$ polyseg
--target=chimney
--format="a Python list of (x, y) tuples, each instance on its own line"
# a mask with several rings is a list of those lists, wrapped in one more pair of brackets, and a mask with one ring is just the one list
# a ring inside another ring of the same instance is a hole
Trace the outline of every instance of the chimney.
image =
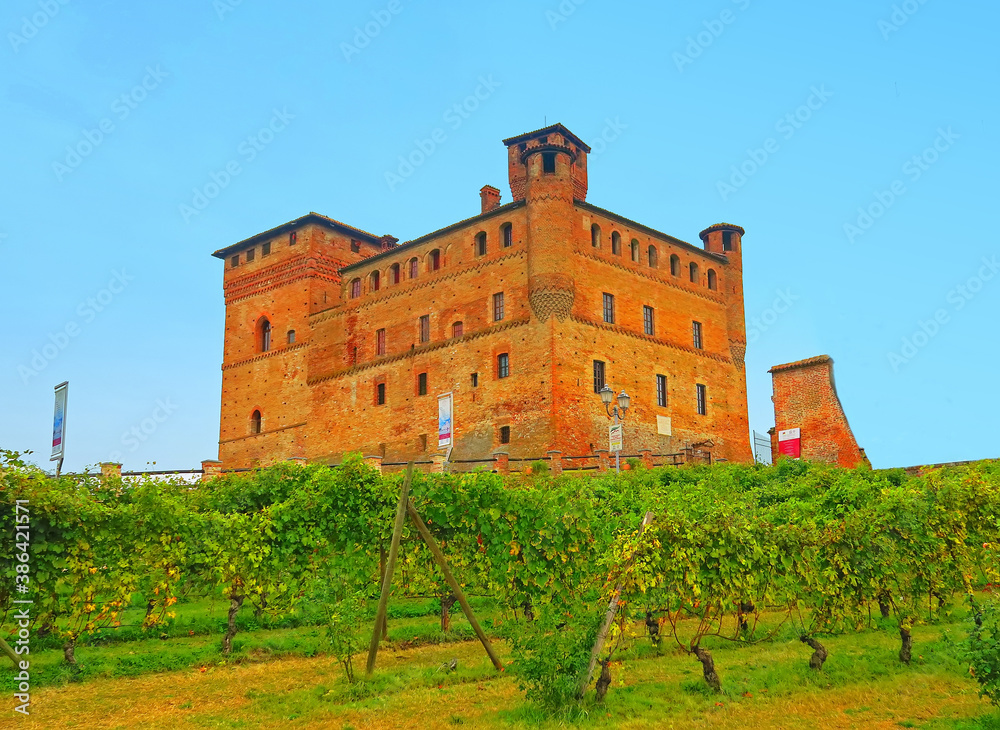
[(501, 192), (497, 188), (487, 185), (481, 189), (482, 214), (485, 214), (500, 207)]
[(383, 252), (393, 249), (398, 243), (399, 239), (394, 237), (390, 235), (385, 235), (380, 238), (381, 248)]

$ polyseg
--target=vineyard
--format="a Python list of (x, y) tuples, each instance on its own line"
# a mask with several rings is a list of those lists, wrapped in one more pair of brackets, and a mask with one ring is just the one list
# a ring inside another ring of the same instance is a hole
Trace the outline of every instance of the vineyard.
[[(706, 696), (728, 697), (727, 648), (752, 647), (763, 652), (792, 636), (801, 648), (801, 665), (818, 674), (845, 636), (893, 649), (882, 658), (904, 668), (921, 655), (920, 631), (944, 623), (963, 625), (950, 650), (985, 698), (1000, 703), (1000, 610), (991, 588), (1000, 581), (1000, 464), (984, 463), (909, 476), (901, 471), (850, 470), (785, 460), (773, 467), (729, 465), (637, 469), (621, 474), (504, 477), (493, 473), (384, 475), (353, 457), (337, 467), (285, 464), (193, 485), (154, 478), (48, 477), (9, 451), (0, 457), (0, 503), (3, 638), (12, 646), (19, 637), (15, 601), (30, 599), (31, 656), (58, 648), (62, 670), (34, 675), (41, 684), (73, 681), (90, 647), (155, 639), (165, 646), (178, 637), (183, 607), (207, 600), (224, 601), (225, 620), (190, 629), (217, 631), (213, 659), (220, 664), (239, 653), (240, 628), (314, 626), (322, 629), (322, 653), (335, 661), (344, 698), (376, 696), (388, 659), (369, 650), (393, 641), (394, 623), (406, 622), (404, 607), (421, 605), (414, 617), (432, 612), (441, 632), (483, 660), (499, 646), (503, 657), (482, 671), (513, 677), (528, 704), (548, 716), (581, 717), (614, 698), (623, 656), (687, 656)], [(17, 531), (17, 504), (24, 504), (30, 530)], [(433, 636), (422, 646), (436, 658)]]

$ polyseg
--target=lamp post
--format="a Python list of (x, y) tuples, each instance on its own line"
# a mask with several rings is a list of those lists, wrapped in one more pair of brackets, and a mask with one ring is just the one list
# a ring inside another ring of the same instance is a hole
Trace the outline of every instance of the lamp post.
[[(624, 390), (617, 396), (617, 404), (612, 407), (612, 403), (615, 398), (613, 390), (606, 384), (601, 390), (599, 394), (607, 412), (608, 416), (613, 418), (616, 426), (621, 423), (629, 407), (630, 398)], [(616, 456), (616, 471), (620, 472), (620, 450), (615, 452)]]

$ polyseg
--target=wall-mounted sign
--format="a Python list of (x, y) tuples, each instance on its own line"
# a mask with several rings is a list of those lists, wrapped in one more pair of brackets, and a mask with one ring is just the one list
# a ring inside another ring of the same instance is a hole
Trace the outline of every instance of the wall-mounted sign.
[(621, 452), (623, 449), (623, 424), (616, 424), (609, 427), (609, 449), (611, 453)]
[(55, 386), (55, 406), (53, 428), (52, 451), (50, 461), (62, 460), (64, 452), (66, 425), (66, 416), (68, 393), (68, 381)]
[(788, 456), (797, 459), (801, 457), (801, 428), (784, 430), (778, 432), (779, 455)]
[(450, 393), (439, 396), (439, 439), (438, 448), (452, 447), (453, 443), (453, 394)]
[(657, 430), (659, 435), (672, 436), (672, 424), (671, 417), (657, 416)]

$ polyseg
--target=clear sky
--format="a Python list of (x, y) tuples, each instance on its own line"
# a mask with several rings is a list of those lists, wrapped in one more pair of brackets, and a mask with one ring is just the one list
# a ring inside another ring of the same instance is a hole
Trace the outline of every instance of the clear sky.
[[(54, 384), (70, 380), (66, 470), (118, 457), (127, 468), (189, 468), (217, 455), (223, 331), (222, 265), (210, 252), (312, 211), (406, 241), (479, 212), (478, 188), (495, 184), (510, 201), (502, 139), (560, 121), (596, 148), (590, 164), (590, 202), (696, 244), (698, 231), (721, 220), (744, 226), (750, 425), (762, 433), (773, 424), (769, 366), (826, 353), (835, 358), (838, 390), (854, 431), (876, 468), (1000, 456), (997, 377), (1000, 250), (991, 222), (998, 192), (996, 3), (968, 0), (846, 1), (825, 3), (701, 0), (685, 2), (516, 1), (500, 3), (382, 1), (346, 3), (185, 0), (163, 3), (67, 0), (8, 0), (0, 11), (0, 300), (5, 317), (0, 355), (0, 447), (32, 450), (47, 465)], [(386, 176), (437, 130), (442, 140), (423, 163), (392, 182)]]

